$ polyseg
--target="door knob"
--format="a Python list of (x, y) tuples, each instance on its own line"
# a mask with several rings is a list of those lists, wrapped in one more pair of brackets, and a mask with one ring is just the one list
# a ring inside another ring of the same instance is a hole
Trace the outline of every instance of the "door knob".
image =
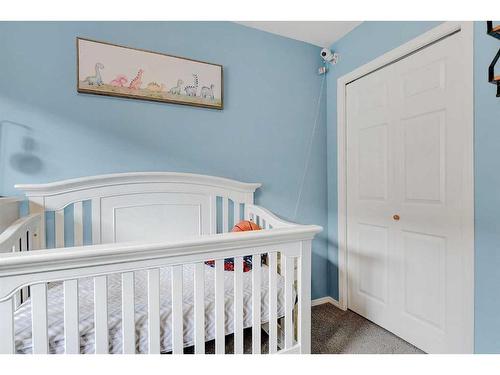
[(393, 215), (393, 220), (398, 221), (400, 220), (400, 216), (398, 214), (394, 214), (396, 215)]

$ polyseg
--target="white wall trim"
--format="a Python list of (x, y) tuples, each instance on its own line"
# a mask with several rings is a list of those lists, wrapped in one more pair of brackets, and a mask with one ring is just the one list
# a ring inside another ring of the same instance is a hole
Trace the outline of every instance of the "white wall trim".
[(329, 296), (325, 296), (327, 297), (323, 297), (315, 299), (311, 301), (311, 306), (316, 306), (328, 303), (333, 305), (338, 308), (343, 310), (347, 310), (341, 307), (338, 301), (333, 298)]
[[(348, 305), (347, 297), (348, 293), (347, 254), (347, 216), (346, 201), (347, 197), (346, 158), (346, 123), (345, 119), (346, 113), (346, 88), (347, 84), (387, 65), (395, 62), (413, 53), (450, 35), (458, 32), (462, 33), (464, 40), (463, 58), (467, 67), (468, 74), (464, 77), (468, 90), (463, 93), (469, 104), (466, 109), (470, 124), (470, 139), (473, 139), (474, 127), (474, 106), (473, 97), (474, 93), (473, 80), (473, 22), (445, 22), (440, 25), (341, 77), (337, 81), (337, 134), (338, 158), (337, 173), (338, 195), (338, 240), (339, 308), (346, 310)], [(469, 214), (469, 221), (466, 226), (471, 230), (465, 237), (471, 250), (464, 262), (470, 266), (464, 276), (471, 290), (466, 291), (469, 309), (467, 315), (468, 326), (464, 328), (464, 338), (469, 344), (471, 353), (474, 353), (474, 194), (473, 189), (466, 194), (472, 198), (464, 208)], [(471, 163), (465, 167), (465, 178), (473, 178), (474, 149), (472, 143), (470, 149), (465, 151), (470, 157), (465, 159)]]

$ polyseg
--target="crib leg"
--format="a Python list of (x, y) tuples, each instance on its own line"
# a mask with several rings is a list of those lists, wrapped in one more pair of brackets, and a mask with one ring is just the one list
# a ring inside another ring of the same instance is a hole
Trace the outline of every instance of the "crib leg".
[(7, 300), (0, 302), (0, 354), (13, 354), (15, 349), (14, 344), (14, 301), (12, 297)]
[(301, 250), (299, 266), (299, 295), (298, 304), (299, 308), (298, 331), (301, 354), (311, 354), (311, 240), (301, 242)]

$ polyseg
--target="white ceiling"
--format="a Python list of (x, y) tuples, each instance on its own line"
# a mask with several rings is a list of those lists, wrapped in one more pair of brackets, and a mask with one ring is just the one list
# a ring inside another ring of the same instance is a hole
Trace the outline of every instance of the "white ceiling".
[(329, 47), (336, 41), (349, 32), (361, 23), (357, 21), (242, 21), (237, 22), (238, 23), (250, 27), (287, 37), (322, 47)]

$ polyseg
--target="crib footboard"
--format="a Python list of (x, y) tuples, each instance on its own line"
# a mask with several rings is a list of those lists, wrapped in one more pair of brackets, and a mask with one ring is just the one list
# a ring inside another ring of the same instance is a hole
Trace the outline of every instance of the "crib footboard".
[[(34, 251), (26, 254), (12, 253), (0, 255), (0, 353), (23, 352), (22, 348), (28, 341), (31, 353), (84, 353), (91, 341), (94, 353), (122, 352), (126, 353), (171, 351), (180, 355), (187, 344), (194, 345), (194, 353), (206, 353), (206, 340), (212, 339), (206, 332), (207, 310), (215, 313), (215, 353), (224, 353), (226, 349), (226, 337), (229, 332), (234, 334), (234, 353), (242, 353), (244, 348), (244, 335), (251, 331), (252, 353), (261, 353), (262, 323), (268, 326), (269, 353), (310, 353), (311, 295), (311, 241), (321, 227), (286, 224), (280, 225), (277, 218), (257, 209), (249, 208), (248, 215), (257, 215), (267, 230), (241, 233), (226, 233), (167, 243), (120, 243)], [(89, 282), (92, 286), (92, 331), (81, 331), (85, 299), (81, 288)], [(186, 306), (185, 294), (187, 287), (192, 295), (193, 338), (186, 344), (185, 322)], [(31, 328), (24, 342), (20, 339), (16, 325), (28, 309)], [(30, 298), (20, 306), (15, 304), (16, 293), (28, 286), (31, 291)], [(48, 309), (59, 290), (61, 298), (59, 306), (60, 320), (51, 315), (58, 308)], [(234, 272), (225, 272), (224, 259), (234, 258)], [(213, 279), (207, 280), (207, 260), (214, 260)], [(250, 255), (252, 260), (251, 274), (244, 274), (243, 263)], [(282, 314), (283, 347), (278, 347), (278, 327)], [(56, 322), (62, 323), (61, 338), (53, 338)], [(228, 317), (227, 303), (231, 303), (232, 321), (229, 330), (225, 323)], [(141, 271), (145, 276), (144, 291), (138, 289), (138, 281)], [(207, 302), (207, 287), (214, 289), (214, 303)], [(169, 314), (165, 314), (165, 288), (169, 295)], [(192, 284), (185, 284), (187, 268), (193, 274)], [(229, 276), (233, 296), (227, 300), (227, 282)], [(251, 278), (251, 294), (245, 293), (245, 282)], [(116, 288), (119, 289), (118, 307), (112, 303)], [(250, 313), (250, 325), (245, 323), (248, 319), (244, 312)], [(165, 337), (164, 323), (171, 333)], [(263, 314), (263, 305), (267, 305), (267, 314)], [(137, 327), (143, 323), (144, 333)], [(265, 254), (265, 266), (260, 262)], [(119, 309), (119, 319), (114, 315)], [(263, 292), (267, 296), (263, 303)]]

